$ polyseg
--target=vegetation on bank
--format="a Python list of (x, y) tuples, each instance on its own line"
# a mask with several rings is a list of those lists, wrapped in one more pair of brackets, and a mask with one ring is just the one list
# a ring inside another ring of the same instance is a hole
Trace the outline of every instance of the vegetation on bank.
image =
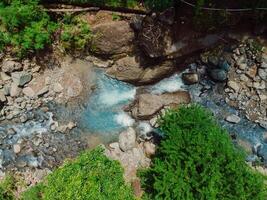
[(228, 134), (215, 121), (212, 115), (203, 108), (197, 105), (185, 106), (172, 110), (167, 111), (165, 115), (159, 120), (160, 130), (164, 132), (164, 136), (158, 148), (157, 153), (150, 168), (142, 172), (141, 175), (147, 199), (170, 200), (176, 199), (183, 200), (189, 200), (202, 199), (215, 200), (219, 199), (228, 200), (246, 200), (250, 199), (257, 200), (262, 200), (266, 199), (266, 188), (263, 181), (263, 177), (253, 171), (245, 162), (243, 153), (238, 150), (234, 147)]
[[(140, 175), (145, 193), (143, 197), (144, 200), (171, 200), (175, 199), (184, 200), (206, 199), (211, 200), (223, 199), (224, 200), (265, 200), (267, 195), (263, 177), (250, 168), (245, 162), (244, 155), (240, 150), (234, 147), (228, 134), (216, 122), (211, 114), (203, 108), (197, 105), (191, 105), (169, 110), (160, 118), (159, 122), (161, 131), (165, 133), (158, 147), (156, 155), (152, 160), (152, 165), (149, 169), (141, 170)], [(122, 168), (118, 162), (109, 160), (103, 153), (103, 149), (99, 147), (96, 149), (83, 154), (73, 161), (66, 162), (63, 166), (57, 169), (51, 174), (41, 183), (31, 188), (22, 194), (21, 200), (49, 200), (53, 199), (58, 200), (90, 199), (99, 200), (135, 200), (132, 189), (124, 181)], [(9, 176), (5, 181), (0, 184), (0, 200), (14, 200), (13, 192), (15, 188), (14, 180)]]
[(22, 57), (39, 52), (47, 48), (51, 48), (52, 42), (57, 38), (61, 48), (64, 52), (71, 51), (83, 51), (90, 47), (93, 36), (88, 23), (78, 17), (79, 16), (73, 17), (67, 16), (62, 19), (55, 20), (53, 21), (40, 5), (38, 0), (12, 0), (12, 1), (0, 3), (0, 52), (4, 51), (17, 56)]
[(22, 200), (62, 200), (88, 199), (101, 200), (133, 200), (134, 196), (130, 186), (124, 183), (123, 174), (123, 170), (118, 162), (109, 160), (103, 153), (103, 149), (99, 147), (89, 152), (85, 153), (80, 156), (73, 162), (67, 162), (61, 167), (57, 169), (50, 175), (47, 178), (43, 183), (31, 188), (22, 195)]

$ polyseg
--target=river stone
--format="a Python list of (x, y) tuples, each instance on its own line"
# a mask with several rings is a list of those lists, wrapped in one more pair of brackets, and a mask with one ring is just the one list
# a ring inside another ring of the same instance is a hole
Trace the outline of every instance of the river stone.
[(125, 21), (115, 21), (111, 22), (101, 23), (94, 26), (92, 26), (92, 32), (99, 36), (93, 39), (93, 42), (95, 50), (94, 52), (98, 54), (105, 55), (109, 55), (120, 54), (125, 53), (131, 51), (132, 42), (134, 38), (134, 32), (130, 27), (129, 23)]
[(6, 101), (6, 97), (3, 90), (0, 90), (0, 100), (1, 102), (5, 102)]
[(124, 130), (121, 134), (120, 132), (119, 139), (119, 145), (121, 150), (125, 152), (126, 151), (131, 150), (135, 147), (136, 143), (136, 134), (135, 130), (131, 127), (129, 127), (125, 132)]
[(19, 96), (21, 92), (21, 88), (18, 87), (17, 84), (13, 83), (11, 85), (10, 91), (10, 95), (11, 97), (15, 97)]
[(53, 88), (54, 92), (58, 93), (62, 92), (64, 88), (62, 86), (60, 83), (55, 83), (53, 86)]
[(227, 79), (227, 72), (225, 70), (221, 69), (214, 69), (210, 70), (210, 73), (209, 73), (212, 79), (216, 81), (221, 81), (219, 82), (224, 81)]
[(229, 87), (235, 91), (236, 92), (238, 92), (240, 88), (238, 84), (239, 83), (237, 83), (233, 81), (228, 81), (227, 83), (228, 87)]
[(19, 86), (23, 86), (27, 83), (31, 81), (32, 77), (32, 75), (28, 73), (24, 72), (13, 72), (11, 75), (13, 82)]
[(199, 79), (198, 74), (196, 73), (183, 73), (182, 75), (183, 81), (186, 82), (184, 83), (189, 85), (193, 84), (198, 83)]
[(49, 87), (47, 86), (45, 86), (39, 90), (36, 94), (38, 97), (42, 96), (47, 93), (49, 92)]
[(226, 117), (226, 121), (230, 122), (231, 123), (235, 123), (235, 124), (240, 122), (241, 121), (240, 117), (236, 116), (238, 115), (231, 114), (233, 115), (230, 115)]
[(159, 64), (155, 66), (148, 65), (144, 67), (141, 64), (136, 57), (127, 56), (127, 57), (122, 58), (115, 62), (115, 63), (111, 68), (107, 69), (107, 74), (119, 80), (131, 83), (136, 85), (147, 84), (155, 82), (163, 78), (164, 77), (169, 75), (175, 70), (174, 63), (170, 61), (167, 61)]
[(265, 69), (259, 68), (258, 70), (258, 74), (261, 79), (265, 81), (267, 81), (267, 68)]
[(251, 67), (246, 71), (246, 75), (247, 75), (251, 78), (253, 79), (256, 75), (257, 73), (257, 66), (255, 65)]
[(22, 93), (23, 91), (23, 94), (31, 98), (32, 98), (36, 95), (35, 94), (34, 90), (30, 87), (25, 87), (27, 88), (23, 88)]
[(5, 73), (4, 72), (0, 72), (1, 79), (4, 81), (7, 81), (11, 79), (11, 77)]
[(7, 60), (3, 62), (2, 65), (2, 71), (6, 73), (10, 73), (14, 71), (22, 69), (22, 65), (21, 63), (9, 60)]
[(17, 154), (21, 152), (21, 148), (20, 144), (17, 144), (13, 145), (13, 150), (15, 154)]

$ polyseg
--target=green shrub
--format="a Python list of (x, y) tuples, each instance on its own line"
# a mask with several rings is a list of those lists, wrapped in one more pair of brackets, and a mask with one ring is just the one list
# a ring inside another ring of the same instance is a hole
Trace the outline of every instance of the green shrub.
[(266, 189), (263, 183), (263, 178), (259, 175), (253, 172), (251, 168), (247, 166), (244, 159), (244, 155), (236, 149), (234, 147), (226, 131), (219, 127), (210, 113), (200, 106), (193, 105), (188, 107), (184, 106), (173, 110), (169, 110), (159, 121), (161, 131), (165, 134), (160, 144), (151, 168), (141, 173), (143, 183), (147, 193), (146, 198), (160, 200), (160, 199), (169, 200), (266, 200)]
[(13, 177), (12, 176), (8, 176), (1, 182), (0, 183), (0, 200), (14, 200), (15, 198), (13, 194), (13, 193), (15, 186), (15, 182)]
[(89, 24), (85, 21), (79, 18), (80, 17), (71, 18), (70, 16), (66, 16), (64, 19), (62, 26), (62, 30), (60, 38), (60, 43), (62, 48), (66, 51), (72, 51), (70, 50), (77, 51), (85, 51), (83, 50), (88, 49), (92, 48), (91, 41), (92, 43), (93, 36)]
[(62, 167), (56, 170), (50, 175), (47, 178), (43, 185), (31, 188), (30, 190), (23, 194), (22, 199), (25, 200), (34, 199), (51, 200), (133, 200), (134, 198), (131, 188), (125, 184), (123, 177), (123, 170), (118, 162), (109, 160), (103, 153), (103, 149), (99, 147), (94, 150), (83, 154), (73, 162), (68, 162)]
[(12, 47), (13, 52), (21, 56), (43, 49), (47, 45), (51, 43), (51, 38), (53, 33), (56, 29), (56, 24), (51, 21), (48, 15), (38, 4), (40, 0), (13, 0), (9, 3), (0, 3), (0, 23), (1, 21), (0, 29), (2, 33), (0, 36), (0, 50), (8, 46)]

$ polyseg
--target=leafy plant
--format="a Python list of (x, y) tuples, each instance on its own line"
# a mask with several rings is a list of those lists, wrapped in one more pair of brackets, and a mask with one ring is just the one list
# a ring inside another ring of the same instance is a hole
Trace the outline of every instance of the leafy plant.
[(164, 116), (159, 120), (160, 128), (164, 135), (159, 147), (151, 168), (141, 173), (144, 187), (147, 193), (146, 199), (167, 200), (172, 200), (176, 199), (183, 200), (246, 200), (250, 199), (257, 200), (262, 200), (266, 199), (266, 189), (263, 182), (263, 178), (252, 170), (245, 162), (244, 155), (234, 147), (227, 132), (219, 127), (209, 112), (203, 108), (197, 105), (185, 106), (172, 110), (168, 110)]
[(53, 33), (56, 29), (56, 24), (51, 21), (48, 15), (38, 4), (40, 0), (13, 0), (8, 3), (0, 3), (0, 19), (1, 23), (0, 28), (2, 33), (0, 35), (0, 50), (8, 46), (12, 47), (13, 52), (20, 56), (23, 56), (30, 53), (43, 49), (47, 45), (51, 43), (51, 38)]
[(85, 21), (78, 17), (74, 18), (68, 17), (70, 16), (65, 16), (64, 20), (63, 20), (61, 36), (60, 37), (60, 41), (61, 45), (65, 51), (72, 51), (70, 50), (79, 51), (83, 51), (88, 48), (91, 48), (91, 44), (93, 37), (89, 24)]
[(83, 154), (73, 162), (68, 162), (63, 166), (52, 173), (43, 184), (32, 188), (30, 190), (23, 194), (23, 200), (33, 200), (37, 199), (44, 200), (78, 200), (82, 199), (87, 200), (133, 200), (134, 198), (132, 191), (129, 186), (125, 184), (123, 177), (123, 170), (118, 162), (109, 160), (103, 153), (103, 149), (99, 147), (91, 151)]

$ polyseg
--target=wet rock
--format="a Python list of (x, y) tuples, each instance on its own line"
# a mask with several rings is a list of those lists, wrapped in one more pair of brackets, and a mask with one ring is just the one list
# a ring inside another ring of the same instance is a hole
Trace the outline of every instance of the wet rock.
[(126, 151), (132, 150), (136, 145), (136, 133), (134, 129), (130, 127), (127, 130), (121, 133), (120, 132), (119, 139), (119, 145), (121, 150), (125, 152)]
[(189, 85), (193, 84), (198, 83), (199, 79), (199, 77), (197, 73), (183, 73), (182, 75), (183, 81), (186, 82), (184, 83)]
[(237, 92), (241, 89), (240, 88), (239, 84), (233, 81), (228, 81), (227, 83), (228, 87), (229, 87), (235, 91), (236, 92)]
[(227, 78), (227, 72), (225, 70), (221, 69), (214, 69), (210, 70), (210, 73), (209, 73), (211, 77), (213, 80), (221, 82), (226, 80)]
[(231, 123), (235, 123), (235, 124), (240, 122), (241, 120), (239, 116), (233, 114), (231, 115), (230, 115), (226, 117), (226, 121), (230, 122)]
[(11, 75), (13, 82), (19, 86), (23, 86), (27, 83), (31, 81), (32, 77), (32, 75), (28, 73), (24, 72), (13, 72)]
[(36, 95), (35, 94), (34, 90), (30, 87), (25, 87), (27, 88), (23, 88), (22, 92), (24, 92), (22, 93), (28, 97), (32, 98)]
[(10, 95), (11, 97), (15, 97), (19, 96), (21, 92), (21, 88), (18, 87), (17, 84), (13, 83), (11, 85), (10, 91)]
[(134, 38), (134, 33), (127, 21), (114, 21), (112, 22), (104, 23), (93, 26), (92, 29), (93, 32), (98, 35), (93, 41), (93, 42), (95, 49), (95, 53), (107, 55), (111, 55), (125, 53), (131, 51), (132, 42)]
[(7, 60), (3, 62), (2, 65), (2, 71), (6, 73), (10, 73), (14, 71), (22, 69), (22, 65), (21, 63), (9, 60)]

